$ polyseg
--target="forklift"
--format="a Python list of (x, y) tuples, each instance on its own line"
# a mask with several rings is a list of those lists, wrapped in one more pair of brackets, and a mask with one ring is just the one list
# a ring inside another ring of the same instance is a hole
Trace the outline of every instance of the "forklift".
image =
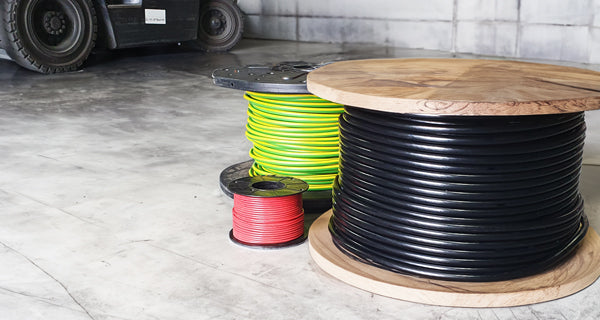
[(5, 50), (7, 55), (18, 64), (28, 69), (42, 73), (53, 73), (74, 71), (80, 67), (95, 47), (117, 49), (171, 43), (183, 43), (195, 49), (213, 52), (226, 51), (230, 49), (241, 39), (243, 30), (243, 15), (235, 0), (0, 0), (0, 49)]

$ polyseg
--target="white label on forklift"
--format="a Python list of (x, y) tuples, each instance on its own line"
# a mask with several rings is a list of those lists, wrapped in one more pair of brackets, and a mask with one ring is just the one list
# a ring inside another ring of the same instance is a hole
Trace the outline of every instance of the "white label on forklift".
[(145, 9), (145, 23), (148, 24), (166, 24), (166, 10), (160, 9)]

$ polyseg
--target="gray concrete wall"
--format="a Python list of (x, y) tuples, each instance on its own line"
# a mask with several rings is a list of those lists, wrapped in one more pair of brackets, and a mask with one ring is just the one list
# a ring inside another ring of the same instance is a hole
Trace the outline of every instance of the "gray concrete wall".
[(600, 0), (367, 0), (239, 0), (239, 5), (246, 14), (246, 37), (252, 38), (341, 43), (372, 43), (407, 48), (414, 48), (507, 57), (559, 60), (586, 63), (600, 63)]

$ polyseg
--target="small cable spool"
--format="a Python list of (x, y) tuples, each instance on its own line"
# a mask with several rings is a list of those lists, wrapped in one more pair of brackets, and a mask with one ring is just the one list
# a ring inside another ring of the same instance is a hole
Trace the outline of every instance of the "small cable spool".
[(600, 237), (589, 225), (578, 188), (585, 133), (584, 111), (600, 108), (600, 73), (573, 68), (509, 61), (446, 59), (382, 59), (345, 61), (323, 67), (308, 75), (308, 89), (318, 96), (347, 106), (340, 122), (341, 147), (339, 175), (334, 185), (333, 208), (314, 222), (309, 235), (311, 255), (320, 267), (339, 279), (369, 291), (405, 300), (437, 305), (471, 307), (504, 307), (547, 301), (574, 293), (593, 283), (600, 275)]
[(331, 188), (338, 169), (339, 155), (339, 142), (338, 117), (343, 111), (343, 106), (312, 95), (306, 89), (306, 74), (321, 66), (300, 61), (286, 62), (271, 66), (253, 66), (224, 68), (213, 71), (213, 80), (216, 85), (245, 91), (244, 97), (248, 102), (248, 121), (245, 135), (253, 145), (249, 153), (252, 160), (232, 165), (224, 170), (220, 176), (221, 188), (229, 197), (233, 196), (227, 184), (237, 178), (248, 176), (271, 175), (295, 177), (308, 183), (309, 189), (303, 196), (304, 208), (309, 212), (321, 213), (331, 207)]
[(301, 180), (289, 177), (267, 176), (242, 177), (229, 183), (229, 188), (234, 194), (234, 206), (232, 210), (232, 228), (229, 234), (230, 238), (234, 243), (253, 248), (279, 248), (301, 244), (306, 238), (304, 227), (304, 211), (302, 205), (302, 193), (308, 189), (308, 184)]

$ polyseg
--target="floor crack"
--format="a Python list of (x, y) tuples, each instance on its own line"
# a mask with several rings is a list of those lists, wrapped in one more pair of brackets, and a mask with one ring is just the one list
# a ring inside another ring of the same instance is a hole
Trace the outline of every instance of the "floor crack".
[(24, 292), (16, 291), (8, 288), (2, 287), (0, 285), (0, 290), (27, 297), (37, 299), (46, 301), (50, 300), (50, 299), (43, 297), (38, 296), (29, 294)]
[(28, 257), (19, 251), (11, 247), (4, 243), (5, 242), (0, 241), (0, 244), (9, 250), (17, 254), (28, 261), (38, 269), (52, 279), (64, 289), (64, 290), (75, 303), (87, 314), (90, 319), (96, 320), (84, 306), (75, 298), (64, 284), (41, 267)]
[(27, 195), (23, 194), (19, 192), (14, 191), (12, 191), (18, 195), (45, 206), (48, 207), (55, 209), (61, 212), (81, 221), (85, 223), (93, 225), (98, 227), (102, 227), (101, 226), (93, 222), (87, 220), (83, 218), (77, 216), (65, 210), (51, 205), (39, 200)]
[(80, 312), (80, 310), (56, 303), (55, 303), (50, 299), (43, 297), (38, 296), (29, 294), (24, 292), (21, 292), (2, 287), (0, 287), (0, 291), (2, 291), (31, 298), (43, 303), (44, 303), (61, 308), (62, 308), (76, 312)]

